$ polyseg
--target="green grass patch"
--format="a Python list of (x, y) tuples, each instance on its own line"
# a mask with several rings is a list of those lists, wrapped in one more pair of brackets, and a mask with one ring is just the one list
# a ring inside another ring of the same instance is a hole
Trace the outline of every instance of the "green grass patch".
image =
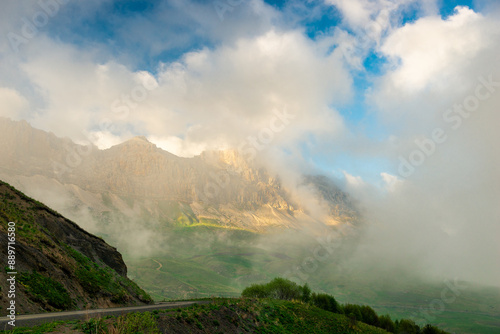
[(30, 273), (19, 273), (16, 280), (25, 288), (28, 293), (32, 294), (35, 299), (45, 302), (54, 307), (61, 310), (69, 309), (73, 307), (73, 302), (66, 288), (61, 284), (48, 277), (36, 272)]

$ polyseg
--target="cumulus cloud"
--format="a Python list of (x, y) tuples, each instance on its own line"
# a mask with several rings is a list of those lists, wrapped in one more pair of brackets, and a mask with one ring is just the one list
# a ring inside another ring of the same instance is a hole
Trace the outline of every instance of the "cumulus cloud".
[[(103, 147), (135, 135), (148, 135), (163, 143), (177, 137), (177, 149), (184, 148), (191, 152), (194, 147), (235, 147), (249, 136), (258, 136), (262, 130), (275, 126), (281, 130), (272, 134), (274, 145), (294, 142), (308, 133), (339, 133), (344, 131), (342, 117), (330, 106), (333, 101), (344, 100), (350, 93), (351, 80), (337, 52), (327, 54), (299, 31), (280, 32), (271, 30), (254, 38), (243, 38), (233, 45), (189, 52), (176, 62), (160, 64), (156, 75), (143, 71), (133, 71), (116, 62), (96, 63), (92, 54), (45, 38), (39, 38), (31, 47), (38, 52), (18, 66), (31, 84), (41, 102), (37, 106), (38, 112), (29, 118), (34, 126), (77, 140), (88, 138), (96, 144)], [(281, 118), (279, 122), (273, 121), (276, 117)]]
[(396, 89), (407, 94), (417, 94), (429, 84), (433, 84), (435, 89), (456, 89), (455, 85), (449, 85), (449, 80), (460, 79), (454, 75), (461, 69), (483, 49), (493, 42), (492, 37), (487, 30), (491, 24), (484, 20), (481, 15), (465, 7), (457, 7), (454, 15), (445, 20), (438, 16), (433, 16), (420, 19), (416, 24), (409, 24), (399, 29), (389, 36), (381, 48), (381, 52), (391, 58), (401, 62), (401, 66), (384, 78), (382, 85), (387, 94)]
[(378, 48), (383, 41), (385, 37), (400, 26), (403, 12), (410, 10), (418, 11), (416, 15), (425, 16), (437, 13), (437, 9), (436, 0), (427, 0), (423, 1), (409, 0), (325, 0), (326, 4), (337, 8), (342, 15), (343, 21), (343, 25), (336, 29), (334, 38), (339, 48), (343, 52), (346, 61), (354, 68), (358, 70), (363, 70), (363, 60), (374, 50), (378, 52)]

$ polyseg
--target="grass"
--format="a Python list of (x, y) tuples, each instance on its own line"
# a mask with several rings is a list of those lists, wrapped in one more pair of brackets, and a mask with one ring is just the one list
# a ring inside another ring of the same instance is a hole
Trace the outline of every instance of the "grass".
[(159, 328), (157, 320), (157, 316), (150, 312), (146, 312), (142, 313), (131, 313), (118, 317), (115, 322), (110, 325), (109, 331), (119, 333), (133, 333), (156, 334), (160, 334)]
[(33, 212), (27, 209), (22, 207), (14, 202), (15, 198), (14, 196), (8, 193), (0, 193), (0, 219), (7, 225), (8, 221), (16, 222), (16, 236), (24, 238), (32, 242), (37, 241), (40, 236), (40, 233), (35, 222)]
[(19, 273), (16, 278), (19, 284), (21, 284), (26, 290), (29, 293), (36, 299), (42, 302), (45, 302), (57, 309), (63, 310), (72, 308), (74, 304), (68, 292), (64, 286), (58, 282), (37, 272), (30, 273)]
[(129, 274), (137, 279), (138, 284), (145, 288), (157, 300), (180, 298), (187, 298), (208, 297), (215, 294), (226, 295), (231, 294), (235, 296), (239, 295), (239, 287), (232, 286), (231, 279), (223, 276), (212, 270), (197, 263), (169, 258), (161, 258), (155, 257), (154, 259), (158, 261), (163, 265), (161, 269), (157, 270), (158, 264), (150, 259), (129, 260)]
[(80, 323), (79, 321), (72, 320), (68, 321), (57, 321), (48, 323), (33, 327), (17, 327), (10, 330), (0, 331), (7, 334), (42, 334), (46, 333), (55, 332), (62, 327), (69, 328), (76, 328)]

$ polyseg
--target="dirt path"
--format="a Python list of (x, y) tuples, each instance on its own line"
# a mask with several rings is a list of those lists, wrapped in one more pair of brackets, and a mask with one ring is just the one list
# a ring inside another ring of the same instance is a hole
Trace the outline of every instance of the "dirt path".
[(154, 259), (151, 259), (159, 265), (159, 267), (155, 269), (158, 271), (160, 271), (160, 270), (163, 266), (160, 262)]

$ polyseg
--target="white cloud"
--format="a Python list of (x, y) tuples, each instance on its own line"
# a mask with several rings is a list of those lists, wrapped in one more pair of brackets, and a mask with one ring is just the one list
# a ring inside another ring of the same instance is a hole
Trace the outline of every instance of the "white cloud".
[(382, 177), (384, 183), (384, 187), (387, 191), (392, 192), (397, 190), (397, 188), (403, 181), (398, 178), (397, 176), (389, 174), (390, 173), (381, 173), (381, 177)]
[(438, 12), (437, 0), (426, 0), (422, 1), (412, 0), (324, 0), (327, 5), (335, 6), (342, 14), (343, 17), (342, 24), (336, 28), (334, 36), (335, 43), (343, 54), (346, 62), (355, 69), (359, 71), (364, 71), (363, 62), (372, 52), (379, 52), (380, 45), (384, 42), (385, 38), (394, 30), (400, 27), (403, 15), (402, 13), (406, 11), (410, 12), (415, 11), (415, 15), (420, 16), (436, 15)]
[(360, 187), (366, 185), (362, 178), (359, 176), (354, 176), (345, 171), (343, 171), (343, 175), (348, 185), (348, 187)]
[(327, 55), (313, 42), (297, 31), (281, 32), (272, 30), (255, 38), (241, 39), (235, 46), (222, 46), (213, 50), (205, 49), (188, 53), (179, 62), (160, 65), (156, 78), (144, 71), (134, 72), (115, 62), (95, 63), (92, 54), (42, 38), (33, 43), (32, 48), (39, 51), (21, 66), (42, 101), (37, 107), (40, 111), (29, 119), (33, 125), (76, 140), (84, 139), (83, 133), (89, 133), (97, 145), (103, 147), (136, 134), (165, 138), (183, 137), (183, 147), (192, 153), (194, 147), (218, 148), (222, 145), (236, 147), (249, 136), (258, 136), (260, 132), (269, 127), (276, 115), (286, 109), (293, 117), (277, 125), (280, 131), (273, 133), (272, 145), (288, 145), (309, 133), (322, 133), (335, 136), (345, 131), (342, 119), (338, 113), (330, 107), (331, 103), (345, 100), (350, 94), (351, 79), (336, 53)]
[(200, 154), (208, 148), (203, 143), (199, 144), (195, 144), (187, 143), (179, 137), (172, 136), (164, 138), (153, 136), (149, 136), (148, 140), (164, 150), (181, 157), (193, 157)]
[(109, 132), (105, 131), (95, 131), (91, 133), (88, 133), (88, 138), (87, 142), (82, 142), (79, 144), (86, 145), (87, 145), (89, 141), (100, 149), (103, 150), (119, 144), (123, 142), (123, 138), (114, 135)]
[(0, 110), (0, 116), (7, 117), (12, 119), (17, 120), (23, 119), (23, 116), (26, 116), (29, 109), (29, 102), (17, 91), (13, 89), (4, 87), (0, 87), (0, 100), (2, 104)]
[(383, 85), (387, 92), (396, 88), (408, 94), (419, 92), (429, 84), (451, 79), (455, 71), (460, 68), (473, 58), (488, 42), (481, 25), (481, 15), (465, 7), (457, 7), (456, 14), (443, 21), (438, 15), (421, 19), (414, 24), (409, 24), (397, 30), (386, 40), (381, 49), (384, 54), (401, 63), (400, 67), (389, 75)]
[(371, 16), (375, 13), (376, 9), (376, 3), (372, 1), (366, 0), (326, 0), (326, 2), (339, 8), (343, 15), (350, 25), (357, 26), (366, 24), (371, 20)]

